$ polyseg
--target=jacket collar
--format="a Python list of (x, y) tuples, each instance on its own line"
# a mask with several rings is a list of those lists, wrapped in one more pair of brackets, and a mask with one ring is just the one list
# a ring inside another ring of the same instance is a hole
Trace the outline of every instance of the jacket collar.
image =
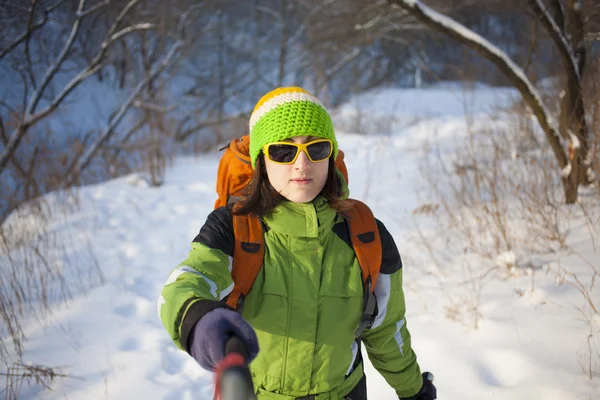
[(295, 237), (305, 237), (316, 238), (323, 234), (324, 231), (331, 230), (336, 218), (336, 212), (328, 204), (325, 198), (320, 196), (311, 202), (307, 203), (295, 203), (287, 200), (282, 202), (272, 211), (264, 216), (263, 219), (269, 229), (282, 234)]

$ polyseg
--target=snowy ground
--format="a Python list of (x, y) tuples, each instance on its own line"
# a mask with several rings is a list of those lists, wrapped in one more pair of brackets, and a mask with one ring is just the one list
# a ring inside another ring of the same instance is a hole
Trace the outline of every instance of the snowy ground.
[[(556, 276), (541, 269), (535, 277), (535, 290), (531, 293), (532, 277), (525, 275), (504, 280), (492, 273), (482, 281), (479, 302), (483, 319), (476, 331), (446, 317), (451, 300), (472, 290), (460, 282), (465, 279), (464, 267), (459, 259), (450, 259), (442, 272), (434, 268), (414, 239), (416, 230), (412, 211), (422, 203), (414, 192), (419, 183), (418, 165), (423, 140), (436, 136), (438, 143), (465, 135), (464, 109), (474, 114), (505, 101), (509, 91), (482, 90), (466, 95), (448, 88), (426, 91), (386, 91), (357, 99), (335, 112), (337, 121), (347, 133), (338, 133), (340, 146), (347, 156), (352, 196), (366, 201), (393, 234), (403, 257), (408, 324), (421, 367), (434, 372), (440, 400), (486, 399), (545, 400), (600, 399), (600, 379), (586, 380), (580, 369), (580, 356), (586, 352), (589, 327), (582, 319), (578, 309), (583, 302), (580, 292), (557, 281)], [(187, 355), (174, 347), (157, 317), (156, 299), (172, 268), (185, 257), (192, 241), (215, 201), (215, 177), (219, 154), (213, 152), (198, 159), (180, 157), (168, 171), (164, 187), (151, 188), (137, 174), (81, 189), (81, 210), (69, 219), (81, 235), (88, 235), (107, 282), (56, 311), (52, 323), (44, 327), (32, 320), (26, 332), (30, 340), (24, 359), (51, 366), (66, 366), (65, 373), (78, 377), (60, 380), (51, 392), (26, 391), (23, 398), (58, 399), (212, 399), (212, 378)], [(585, 225), (574, 220), (569, 239), (579, 254), (556, 254), (552, 256), (582, 274), (589, 269), (580, 256), (597, 265), (599, 257)], [(366, 114), (390, 115), (390, 121), (381, 132), (393, 134), (365, 137), (352, 132), (359, 104)], [(367, 366), (369, 397), (374, 400), (397, 398), (371, 365)], [(596, 338), (600, 321), (597, 315), (594, 323)]]

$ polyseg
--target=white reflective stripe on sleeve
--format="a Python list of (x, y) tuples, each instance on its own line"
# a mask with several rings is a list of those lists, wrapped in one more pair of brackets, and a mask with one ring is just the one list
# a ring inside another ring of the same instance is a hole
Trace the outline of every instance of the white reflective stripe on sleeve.
[(394, 338), (398, 345), (402, 356), (404, 356), (403, 349), (404, 342), (402, 337), (401, 330), (405, 322), (404, 318), (396, 323), (396, 332), (394, 336)]
[(220, 293), (220, 300), (224, 299), (225, 297), (231, 293), (234, 288), (234, 284), (232, 281), (232, 284), (228, 287), (222, 291)]
[(167, 281), (166, 285), (175, 282), (180, 275), (187, 272), (195, 274), (200, 276), (209, 284), (210, 288), (210, 292), (214, 298), (217, 298), (218, 285), (208, 278), (203, 274), (188, 266), (182, 266), (176, 268), (170, 275)]
[(352, 359), (346, 373), (346, 376), (350, 375), (356, 359), (358, 355), (358, 353), (359, 347), (357, 342), (355, 341), (353, 341), (352, 346)]
[(231, 257), (229, 257), (229, 264), (228, 269), (231, 274), (232, 270), (232, 266), (233, 268), (232, 262), (233, 264), (233, 258)]
[(217, 298), (217, 296), (218, 286), (211, 280), (201, 273), (198, 274), (201, 275), (210, 286), (210, 293), (214, 296), (212, 297)]
[(177, 280), (179, 276), (186, 272), (195, 273), (193, 274), (201, 275), (199, 272), (192, 268), (188, 266), (182, 266), (175, 269), (174, 269), (168, 278), (168, 279), (165, 285), (171, 284)]
[(157, 304), (157, 311), (159, 319), (163, 319), (161, 317), (161, 311), (162, 305), (166, 303), (166, 301), (162, 295), (163, 294), (161, 294), (158, 299)]
[(378, 309), (378, 313), (371, 327), (373, 329), (381, 326), (385, 318), (387, 310), (388, 303), (390, 298), (391, 290), (391, 280), (390, 275), (384, 274), (379, 274), (378, 278), (376, 283), (374, 292), (376, 297)]

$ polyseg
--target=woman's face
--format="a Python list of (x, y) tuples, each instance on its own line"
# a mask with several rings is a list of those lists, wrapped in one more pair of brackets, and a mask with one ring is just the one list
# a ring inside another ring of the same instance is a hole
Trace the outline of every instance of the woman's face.
[[(321, 191), (325, 184), (328, 176), (329, 159), (317, 162), (312, 162), (302, 150), (293, 164), (280, 164), (270, 161), (266, 155), (264, 158), (268, 177), (271, 184), (279, 193), (287, 199), (293, 202), (304, 203), (312, 201)], [(297, 143), (306, 143), (316, 139), (316, 138), (308, 136), (297, 136), (283, 141)]]

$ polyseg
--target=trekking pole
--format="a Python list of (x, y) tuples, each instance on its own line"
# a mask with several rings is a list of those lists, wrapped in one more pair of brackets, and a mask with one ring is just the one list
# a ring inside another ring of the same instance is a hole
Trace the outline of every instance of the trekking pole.
[(246, 346), (242, 340), (234, 336), (227, 341), (225, 349), (225, 357), (215, 368), (216, 375), (215, 390), (215, 400), (255, 400), (254, 388), (249, 370), (246, 365), (246, 361), (248, 354)]

